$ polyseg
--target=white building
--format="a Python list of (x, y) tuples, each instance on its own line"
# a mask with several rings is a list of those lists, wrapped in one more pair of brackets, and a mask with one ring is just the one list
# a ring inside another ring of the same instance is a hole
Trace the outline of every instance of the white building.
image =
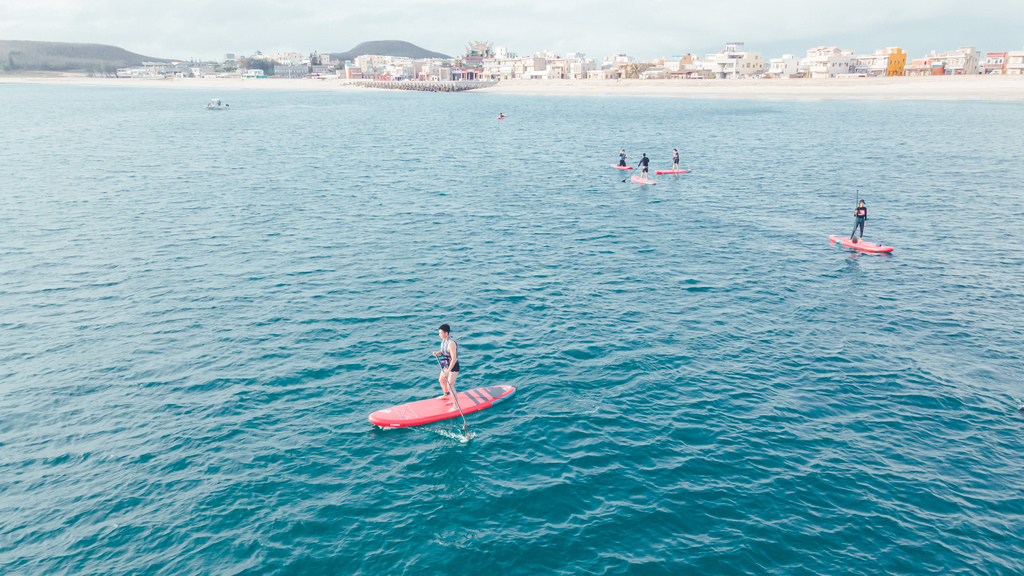
[(776, 58), (770, 59), (767, 75), (772, 78), (791, 78), (799, 75), (799, 69), (800, 61), (795, 55), (789, 54), (785, 54), (780, 58)]
[(1024, 51), (1010, 51), (1006, 53), (1005, 74), (1024, 75)]
[(947, 52), (941, 56), (946, 60), (945, 74), (950, 75), (979, 74), (980, 53), (973, 47), (962, 47), (955, 51)]
[(654, 66), (641, 73), (641, 79), (665, 79), (669, 78), (671, 71), (664, 66)]
[(630, 64), (634, 62), (634, 59), (623, 53), (619, 53), (612, 56), (606, 57), (604, 58), (603, 63), (604, 66), (620, 64)]
[(294, 52), (284, 52), (269, 56), (269, 59), (281, 63), (288, 61), (300, 63), (309, 61), (306, 57), (300, 53)]
[(281, 78), (305, 78), (309, 72), (309, 67), (301, 62), (296, 62), (289, 60), (284, 61), (275, 65), (274, 74)]
[(383, 70), (386, 64), (389, 62), (390, 58), (382, 55), (360, 55), (355, 58), (353, 63), (365, 73), (363, 74), (373, 74)]
[(764, 75), (764, 61), (760, 53), (745, 51), (743, 42), (733, 42), (727, 44), (725, 50), (716, 54), (707, 54), (701, 64), (702, 69), (718, 78), (746, 78)]
[(565, 59), (568, 65), (568, 78), (573, 79), (585, 79), (590, 71), (599, 69), (598, 65), (591, 59), (588, 59), (584, 53), (568, 53)]
[[(800, 71), (805, 77), (820, 78), (826, 78), (855, 73), (857, 65), (857, 58), (853, 50), (845, 50), (834, 47), (819, 46), (808, 50), (807, 56), (800, 61)], [(877, 60), (876, 55), (872, 55), (871, 66), (875, 64)]]

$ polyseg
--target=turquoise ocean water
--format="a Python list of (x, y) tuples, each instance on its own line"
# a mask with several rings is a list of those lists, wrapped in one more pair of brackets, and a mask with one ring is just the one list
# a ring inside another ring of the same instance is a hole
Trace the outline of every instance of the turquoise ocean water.
[[(436, 94), (177, 90), (1, 85), (0, 98), (0, 574), (361, 574), (1019, 574), (1024, 572), (1024, 415), (1016, 410), (1024, 393), (1024, 105), (998, 102), (798, 101)], [(436, 327), (445, 321), (462, 347), (460, 389), (507, 383), (519, 388), (512, 400), (468, 417), (472, 441), (459, 442), (456, 420), (413, 429), (379, 430), (366, 421), (372, 410), (437, 394)], [(620, 148), (667, 168), (674, 146), (691, 172), (641, 188), (610, 167)], [(849, 234), (857, 194), (870, 208), (865, 238), (897, 247), (891, 256), (863, 255), (829, 245), (828, 234)], [(228, 112), (202, 109), (212, 96), (231, 104)]]

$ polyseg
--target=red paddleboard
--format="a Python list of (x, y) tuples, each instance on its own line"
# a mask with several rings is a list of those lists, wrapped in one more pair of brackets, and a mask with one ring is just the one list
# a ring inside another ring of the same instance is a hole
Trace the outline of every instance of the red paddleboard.
[(615, 164), (617, 165), (612, 165), (612, 167), (617, 169), (624, 170), (631, 170), (634, 168), (631, 166), (622, 166)]
[(664, 174), (681, 174), (690, 172), (692, 170), (686, 169), (680, 170), (657, 170), (655, 173), (659, 175)]
[(889, 246), (878, 245), (861, 239), (855, 242), (848, 238), (841, 238), (831, 234), (829, 237), (830, 242), (838, 245), (871, 253), (889, 253), (893, 252), (894, 248)]
[(630, 180), (635, 183), (655, 185), (657, 183), (648, 179), (642, 179), (641, 176), (633, 175)]
[[(369, 417), (369, 422), (382, 427), (404, 427), (415, 426), (460, 416), (460, 411), (448, 403), (450, 398), (436, 397), (408, 403), (373, 412)], [(515, 392), (515, 388), (508, 385), (496, 385), (457, 393), (457, 398), (463, 414), (469, 414), (487, 408), (512, 396)]]

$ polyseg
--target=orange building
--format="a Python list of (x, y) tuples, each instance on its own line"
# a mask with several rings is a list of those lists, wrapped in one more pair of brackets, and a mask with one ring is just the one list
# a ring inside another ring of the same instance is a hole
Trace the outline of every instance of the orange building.
[(907, 60), (907, 53), (900, 48), (896, 47), (889, 47), (891, 48), (886, 48), (884, 52), (888, 55), (887, 61), (886, 76), (903, 76)]

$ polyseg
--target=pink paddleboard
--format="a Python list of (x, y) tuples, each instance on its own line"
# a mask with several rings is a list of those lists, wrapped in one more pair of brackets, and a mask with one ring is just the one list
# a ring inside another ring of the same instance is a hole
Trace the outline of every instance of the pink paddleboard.
[(621, 166), (616, 164), (614, 165), (610, 165), (614, 168), (622, 170), (631, 170), (634, 168), (631, 166)]
[(635, 183), (655, 185), (657, 183), (648, 179), (643, 179), (637, 175), (633, 175), (630, 180)]
[(657, 170), (655, 173), (659, 175), (664, 174), (681, 174), (690, 172), (692, 170), (686, 169), (682, 169), (680, 170)]
[[(449, 399), (436, 397), (408, 403), (373, 412), (369, 417), (370, 422), (380, 427), (402, 427), (415, 426), (460, 416), (459, 410), (448, 404)], [(457, 393), (458, 402), (463, 414), (467, 415), (494, 405), (512, 396), (516, 389), (508, 385), (496, 385)]]
[(831, 234), (829, 237), (830, 242), (845, 247), (872, 253), (889, 253), (893, 252), (894, 248), (889, 246), (878, 245), (861, 239), (855, 242), (848, 238), (841, 238)]

